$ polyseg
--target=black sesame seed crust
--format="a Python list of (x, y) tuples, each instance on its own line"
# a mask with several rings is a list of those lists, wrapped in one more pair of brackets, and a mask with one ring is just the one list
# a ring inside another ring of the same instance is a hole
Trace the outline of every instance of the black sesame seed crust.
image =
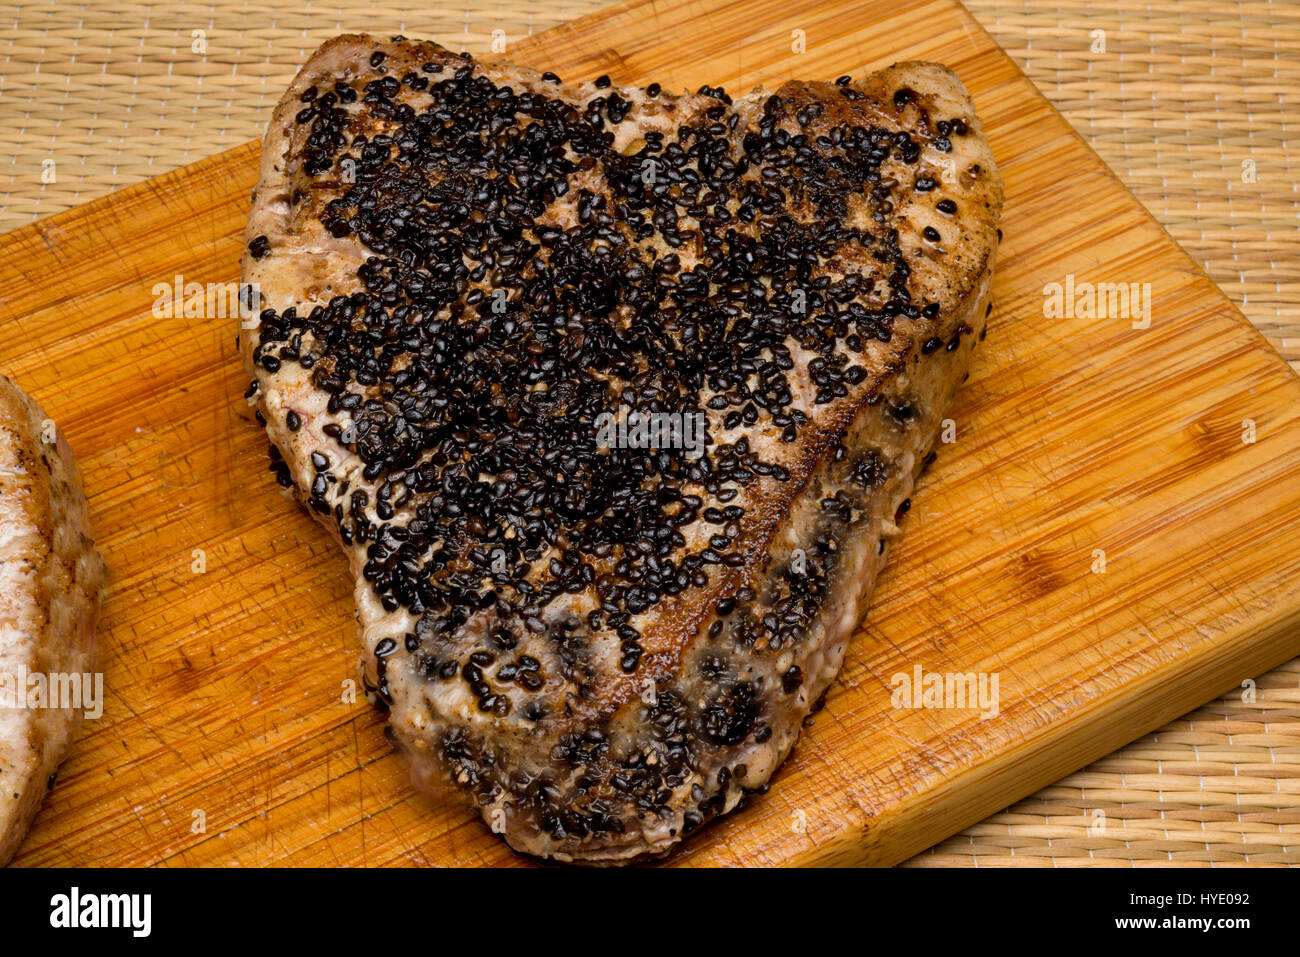
[[(263, 295), (260, 325), (242, 337), (252, 404), (272, 441), (271, 469), (341, 541), (355, 570), (366, 683), (424, 781), (451, 778), (516, 849), (559, 859), (609, 863), (660, 852), (766, 783), (837, 670), (955, 386), (984, 327), (1003, 187), (968, 97), (955, 76), (937, 64), (903, 63), (854, 83), (795, 83), (734, 98), (716, 87), (681, 96), (592, 83), (577, 87), (507, 64), (481, 64), (428, 43), (343, 36), (323, 46), (295, 80), (269, 125), (242, 273)], [(705, 451), (597, 448), (596, 416), (624, 408), (706, 416)]]

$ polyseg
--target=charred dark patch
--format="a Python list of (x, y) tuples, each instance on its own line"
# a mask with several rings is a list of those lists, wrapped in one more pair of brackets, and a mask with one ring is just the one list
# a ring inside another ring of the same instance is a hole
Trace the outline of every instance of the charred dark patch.
[(861, 454), (854, 463), (849, 472), (849, 479), (854, 483), (862, 488), (874, 488), (883, 485), (888, 477), (888, 464), (878, 449), (869, 449)]
[(609, 748), (608, 740), (600, 730), (591, 729), (581, 733), (563, 735), (552, 754), (553, 760), (575, 767), (595, 764), (605, 756)]
[(725, 688), (707, 703), (699, 718), (699, 732), (704, 739), (716, 745), (733, 745), (739, 743), (753, 730), (759, 711), (759, 697), (753, 683), (739, 682)]

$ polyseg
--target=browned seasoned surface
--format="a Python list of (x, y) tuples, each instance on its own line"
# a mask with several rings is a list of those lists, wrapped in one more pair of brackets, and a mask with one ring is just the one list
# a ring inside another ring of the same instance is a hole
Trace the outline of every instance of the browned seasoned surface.
[[(272, 438), (272, 468), (339, 537), (355, 569), (366, 679), (423, 779), (450, 774), (516, 848), (563, 859), (616, 860), (665, 851), (685, 833), (764, 786), (838, 666), (942, 415), (984, 323), (1002, 186), (964, 88), (943, 66), (907, 62), (855, 82), (799, 83), (737, 97), (707, 87), (692, 95), (614, 88), (605, 80), (570, 88), (551, 75), (457, 58), (433, 44), (352, 36), (329, 42), (306, 66), (272, 118), (248, 232), (243, 279), (257, 287), (265, 311), (243, 336), (251, 402)], [(601, 416), (654, 412), (705, 425), (697, 448), (612, 448), (598, 439)]]

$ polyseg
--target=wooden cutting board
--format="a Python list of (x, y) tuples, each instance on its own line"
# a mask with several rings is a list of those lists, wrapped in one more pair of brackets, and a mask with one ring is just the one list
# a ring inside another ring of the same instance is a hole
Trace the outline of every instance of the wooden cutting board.
[[(990, 332), (952, 416), (955, 432), (916, 492), (904, 535), (838, 681), (766, 796), (689, 839), (671, 862), (714, 865), (897, 862), (1300, 652), (1300, 382), (1215, 286), (1169, 238), (964, 10), (950, 0), (861, 4), (658, 0), (618, 8), (517, 44), (508, 56), (576, 81), (607, 72), (618, 82), (773, 87), (789, 77), (835, 78), (918, 57), (949, 63), (972, 90), (1008, 187)], [(456, 801), (416, 795), (370, 708), (343, 699), (357, 656), (346, 564), (308, 516), (276, 492), (260, 431), (236, 412), (243, 386), (232, 321), (153, 318), (157, 282), (234, 282), (259, 149), (250, 144), (0, 237), (0, 367), (44, 403), (81, 457), (96, 530), (114, 576), (102, 633), (105, 715), (87, 726), (16, 862), (27, 865), (504, 864), (521, 861)], [(1150, 283), (1150, 320), (1048, 316), (1044, 288), (1066, 283)], [(899, 678), (917, 670), (998, 677), (998, 710), (894, 707)]]

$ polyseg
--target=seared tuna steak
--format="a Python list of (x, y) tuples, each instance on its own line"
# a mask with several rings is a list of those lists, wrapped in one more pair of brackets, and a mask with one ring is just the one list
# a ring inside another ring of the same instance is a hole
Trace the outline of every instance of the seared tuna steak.
[(303, 68), (272, 116), (247, 235), (242, 277), (261, 294), (261, 318), (242, 334), (251, 402), (272, 443), (272, 470), (339, 539), (355, 574), (365, 680), (423, 781), (453, 781), (513, 848), (548, 858), (608, 863), (661, 852), (767, 783), (836, 673), (945, 412), (986, 320), (1003, 187), (970, 100), (956, 76), (938, 64), (904, 63), (855, 81), (799, 82), (735, 97), (710, 86), (687, 96), (596, 82), (566, 86), (556, 75), (454, 55), (432, 43), (345, 35), (326, 44)]

